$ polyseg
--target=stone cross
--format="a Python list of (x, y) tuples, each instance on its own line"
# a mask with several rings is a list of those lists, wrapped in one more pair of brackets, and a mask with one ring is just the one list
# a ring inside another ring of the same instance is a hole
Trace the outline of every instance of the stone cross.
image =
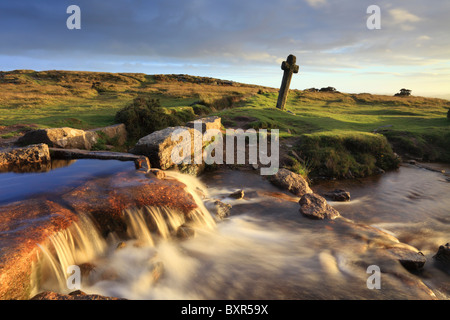
[(281, 69), (285, 71), (284, 72), (278, 98), (277, 105), (276, 107), (284, 111), (285, 104), (287, 99), (289, 88), (293, 73), (298, 73), (300, 67), (294, 63), (296, 63), (296, 57), (292, 54), (287, 57), (287, 61), (283, 61), (281, 65)]

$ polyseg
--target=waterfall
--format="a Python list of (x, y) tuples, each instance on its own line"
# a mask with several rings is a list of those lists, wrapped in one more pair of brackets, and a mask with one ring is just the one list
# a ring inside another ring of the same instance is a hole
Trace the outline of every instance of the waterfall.
[(31, 280), (32, 288), (32, 295), (45, 290), (67, 293), (73, 291), (68, 288), (67, 281), (69, 275), (68, 271), (70, 266), (80, 266), (83, 284), (89, 284), (90, 278), (102, 279), (98, 274), (94, 277), (84, 276), (90, 273), (91, 269), (95, 269), (97, 262), (110, 258), (120, 245), (128, 245), (143, 248), (154, 248), (158, 243), (167, 241), (173, 238), (180, 226), (187, 225), (191, 228), (213, 229), (216, 225), (214, 220), (204, 205), (201, 196), (206, 194), (206, 188), (197, 178), (174, 172), (167, 172), (168, 179), (175, 179), (186, 185), (185, 190), (192, 195), (198, 207), (186, 215), (182, 211), (168, 207), (157, 207), (145, 206), (141, 208), (129, 208), (124, 210), (124, 221), (126, 225), (126, 234), (119, 235), (111, 232), (106, 239), (102, 237), (93, 219), (88, 214), (80, 214), (78, 221), (73, 223), (68, 229), (60, 231), (50, 236), (45, 244), (40, 244), (40, 256), (33, 269), (33, 275)]

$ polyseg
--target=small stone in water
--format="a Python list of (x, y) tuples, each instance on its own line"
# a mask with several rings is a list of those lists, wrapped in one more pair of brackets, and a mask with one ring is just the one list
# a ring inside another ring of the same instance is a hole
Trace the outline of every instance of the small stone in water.
[(234, 198), (240, 200), (238, 199), (243, 199), (244, 197), (244, 190), (239, 190), (229, 195), (229, 197)]

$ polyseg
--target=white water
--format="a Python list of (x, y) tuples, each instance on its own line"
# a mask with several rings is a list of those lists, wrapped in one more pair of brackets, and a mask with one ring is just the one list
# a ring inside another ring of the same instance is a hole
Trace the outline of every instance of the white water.
[[(214, 173), (203, 178), (211, 183), (209, 188), (193, 177), (170, 172), (168, 177), (184, 182), (200, 207), (191, 217), (196, 233), (195, 238), (184, 241), (173, 239), (174, 231), (186, 222), (183, 215), (167, 208), (149, 208), (127, 210), (128, 237), (123, 248), (116, 249), (120, 239), (111, 235), (97, 251), (86, 247), (80, 247), (79, 253), (86, 249), (86, 254), (81, 254), (83, 261), (73, 253), (78, 245), (66, 245), (65, 241), (72, 242), (71, 238), (85, 239), (89, 243), (94, 240), (83, 237), (66, 236), (56, 241), (56, 247), (67, 248), (59, 251), (57, 258), (49, 259), (57, 267), (48, 267), (50, 278), (59, 279), (58, 285), (44, 287), (53, 291), (68, 292), (62, 285), (65, 275), (62, 271), (66, 264), (88, 261), (96, 267), (83, 279), (82, 290), (86, 292), (132, 299), (425, 299), (431, 296), (429, 288), (437, 292), (439, 298), (448, 299), (449, 278), (433, 267), (430, 259), (434, 249), (430, 247), (424, 277), (409, 274), (397, 261), (388, 259), (376, 250), (380, 242), (366, 237), (365, 233), (356, 233), (339, 221), (325, 224), (302, 217), (298, 211), (297, 199), (287, 194), (280, 195), (280, 191), (255, 174), (236, 172)], [(231, 218), (216, 223), (204, 205), (214, 199), (220, 199), (233, 205)], [(383, 269), (382, 290), (369, 290), (366, 285), (367, 276), (366, 267), (373, 264), (379, 265)], [(368, 206), (373, 196), (370, 192), (347, 203), (339, 205), (339, 209), (344, 216), (346, 211), (355, 221), (357, 206)], [(392, 223), (377, 221), (377, 226), (397, 235), (414, 225), (414, 229), (421, 227), (418, 223), (399, 222), (397, 216)], [(433, 233), (433, 243), (445, 243), (446, 230), (435, 229)], [(246, 197), (242, 200), (229, 199), (228, 195), (240, 188), (245, 189)], [(393, 179), (388, 174), (385, 179)], [(96, 233), (89, 231), (89, 236)]]

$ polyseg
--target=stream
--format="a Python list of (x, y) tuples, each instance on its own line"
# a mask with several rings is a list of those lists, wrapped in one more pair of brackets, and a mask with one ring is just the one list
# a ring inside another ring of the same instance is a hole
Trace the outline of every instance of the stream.
[[(51, 240), (59, 255), (55, 257), (43, 248), (44, 254), (39, 271), (34, 277), (41, 277), (34, 293), (46, 290), (67, 293), (71, 291), (64, 287), (63, 270), (72, 263), (88, 263), (95, 267), (83, 280), (81, 290), (88, 293), (132, 299), (255, 299), (427, 299), (430, 288), (438, 299), (450, 299), (450, 275), (435, 266), (432, 258), (439, 246), (450, 241), (450, 183), (444, 174), (405, 164), (397, 170), (365, 179), (342, 181), (324, 181), (313, 184), (311, 188), (318, 193), (340, 188), (351, 192), (351, 202), (328, 202), (346, 218), (384, 230), (403, 242), (419, 249), (427, 258), (424, 270), (415, 274), (408, 272), (396, 261), (387, 261), (371, 252), (370, 240), (364, 241), (347, 235), (348, 227), (338, 221), (326, 222), (307, 219), (299, 213), (298, 198), (273, 186), (262, 177), (250, 171), (220, 170), (205, 173), (199, 179), (175, 172), (167, 172), (168, 176), (187, 184), (200, 205), (201, 217), (194, 226), (195, 237), (182, 241), (171, 238), (169, 230), (175, 229), (183, 223), (170, 209), (149, 207), (129, 212), (129, 235), (133, 240), (122, 242), (112, 234), (107, 240), (101, 237), (87, 218), (82, 220), (75, 230), (57, 235)], [(96, 164), (91, 160), (80, 160), (71, 166), (53, 171), (54, 178), (47, 173), (41, 174), (42, 179), (71, 187), (70, 169), (77, 165), (87, 167)], [(230, 217), (222, 221), (214, 221), (209, 213), (216, 198), (232, 206)], [(381, 269), (381, 290), (372, 290), (367, 287), (367, 265), (378, 265)], [(132, 169), (133, 165), (113, 161), (103, 168), (104, 172)], [(239, 188), (245, 190), (245, 198), (238, 200), (227, 197)], [(143, 214), (151, 216), (158, 230), (148, 230)], [(23, 191), (19, 194), (10, 194), (2, 201), (30, 195)], [(0, 175), (0, 182), (2, 177), (14, 180), (14, 175)], [(439, 168), (450, 173), (450, 165)], [(47, 192), (55, 186), (51, 185), (41, 192)]]

